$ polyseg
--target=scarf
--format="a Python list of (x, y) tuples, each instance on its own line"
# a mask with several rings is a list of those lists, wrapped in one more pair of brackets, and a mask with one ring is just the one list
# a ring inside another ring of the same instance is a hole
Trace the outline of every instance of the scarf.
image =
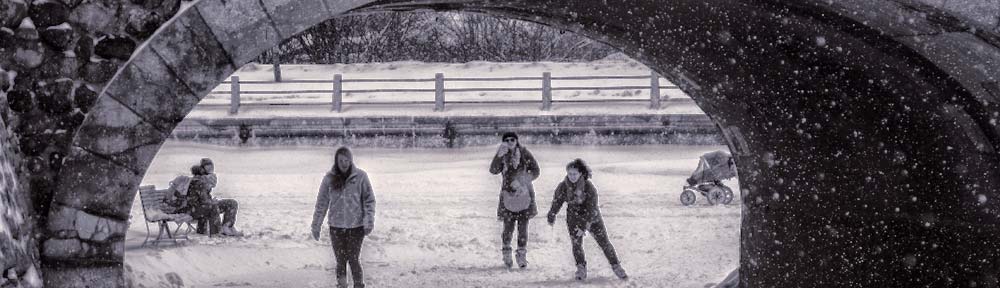
[(568, 177), (564, 180), (569, 191), (567, 191), (566, 198), (567, 203), (577, 205), (583, 204), (583, 202), (585, 199), (584, 192), (584, 188), (586, 185), (586, 181), (582, 176), (574, 184)]

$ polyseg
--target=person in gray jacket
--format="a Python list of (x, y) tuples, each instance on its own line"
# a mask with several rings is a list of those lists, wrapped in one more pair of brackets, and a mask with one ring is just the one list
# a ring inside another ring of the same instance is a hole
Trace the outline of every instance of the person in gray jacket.
[(362, 268), (359, 259), (364, 237), (372, 232), (374, 228), (375, 206), (375, 197), (367, 174), (362, 170), (354, 165), (351, 151), (346, 147), (341, 147), (335, 151), (334, 165), (322, 180), (318, 195), (311, 227), (313, 239), (319, 240), (324, 218), (327, 218), (330, 229), (331, 240), (336, 260), (337, 288), (347, 287), (347, 265), (349, 264), (355, 288), (365, 287)]

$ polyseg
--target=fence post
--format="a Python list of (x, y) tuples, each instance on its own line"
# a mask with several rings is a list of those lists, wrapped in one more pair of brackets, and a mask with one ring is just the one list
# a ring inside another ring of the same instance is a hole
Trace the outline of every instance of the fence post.
[(435, 111), (444, 111), (444, 103), (445, 99), (444, 92), (444, 78), (443, 73), (435, 73)]
[(240, 93), (239, 76), (231, 76), (231, 100), (229, 112), (230, 115), (237, 115), (240, 105)]
[(650, 85), (650, 109), (659, 109), (661, 105), (660, 104), (660, 90), (659, 79), (660, 75), (655, 71), (651, 70)]
[(342, 100), (343, 96), (342, 89), (342, 74), (335, 74), (334, 76), (332, 102), (333, 102), (332, 110), (338, 112), (342, 112)]
[(272, 64), (273, 66), (274, 78), (275, 82), (282, 82), (281, 72), (280, 63), (278, 63), (275, 61), (276, 62)]
[(552, 95), (551, 86), (551, 72), (543, 72), (542, 89), (542, 111), (549, 111), (551, 108)]

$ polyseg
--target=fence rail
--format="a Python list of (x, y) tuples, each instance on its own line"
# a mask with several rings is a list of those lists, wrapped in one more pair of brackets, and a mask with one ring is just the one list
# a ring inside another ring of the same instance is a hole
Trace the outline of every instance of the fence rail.
[[(443, 111), (446, 103), (457, 104), (494, 104), (517, 103), (541, 103), (541, 110), (550, 110), (552, 103), (624, 103), (649, 102), (649, 109), (659, 109), (662, 100), (660, 90), (665, 89), (680, 89), (676, 86), (660, 86), (659, 81), (660, 75), (654, 72), (649, 75), (568, 76), (553, 77), (548, 71), (539, 77), (529, 76), (507, 77), (461, 77), (445, 78), (443, 73), (436, 73), (434, 78), (422, 78), (408, 79), (404, 78), (390, 79), (366, 78), (344, 79), (342, 74), (335, 74), (332, 80), (294, 80), (276, 81), (240, 80), (238, 76), (232, 76), (230, 80), (220, 82), (231, 86), (229, 91), (211, 91), (214, 95), (226, 94), (230, 95), (229, 114), (237, 114), (242, 105), (253, 106), (275, 105), (282, 106), (300, 106), (331, 105), (331, 110), (341, 112), (343, 104), (359, 105), (410, 104), (435, 104), (434, 111)], [(600, 99), (578, 100), (552, 100), (552, 91), (623, 90), (638, 90), (647, 88), (650, 92), (650, 99)], [(445, 101), (445, 94), (457, 92), (541, 92), (539, 100), (479, 100)], [(434, 93), (434, 99), (425, 101), (365, 101), (343, 102), (343, 93)], [(283, 94), (331, 94), (331, 102), (257, 103), (243, 103), (240, 95), (280, 95)], [(552, 80), (637, 80), (639, 79), (650, 79), (650, 85), (604, 86), (572, 86), (552, 87)], [(540, 87), (491, 87), (445, 88), (445, 82), (509, 82), (512, 81), (540, 81)], [(370, 89), (343, 89), (343, 83), (424, 83), (433, 81), (435, 88), (392, 88)], [(241, 85), (262, 85), (264, 84), (330, 84), (331, 89), (277, 90), (243, 90)], [(227, 104), (201, 104), (208, 106), (219, 106)]]

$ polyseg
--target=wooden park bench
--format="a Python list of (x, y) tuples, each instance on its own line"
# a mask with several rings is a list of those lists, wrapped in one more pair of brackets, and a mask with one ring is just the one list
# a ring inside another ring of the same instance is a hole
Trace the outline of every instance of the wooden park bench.
[[(192, 223), (195, 220), (189, 215), (184, 213), (170, 214), (164, 212), (165, 199), (171, 196), (173, 191), (169, 189), (156, 190), (154, 185), (144, 185), (139, 188), (140, 199), (141, 201), (147, 230), (147, 234), (142, 246), (152, 243), (154, 246), (162, 242), (173, 242), (177, 244), (184, 240), (189, 240), (188, 235), (194, 228)], [(151, 224), (158, 225), (158, 233), (153, 239)], [(176, 228), (172, 230), (169, 223), (174, 221)]]

